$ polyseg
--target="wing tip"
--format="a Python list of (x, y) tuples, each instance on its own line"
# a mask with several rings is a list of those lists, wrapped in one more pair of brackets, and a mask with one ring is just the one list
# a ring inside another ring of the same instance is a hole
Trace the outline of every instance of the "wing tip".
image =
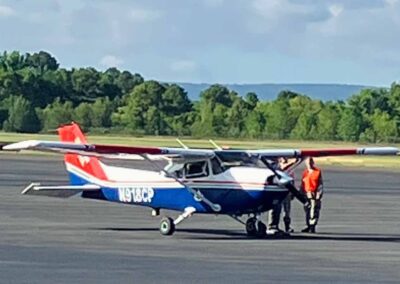
[(27, 141), (23, 141), (9, 144), (3, 146), (2, 149), (2, 150), (9, 151), (18, 151), (31, 148), (37, 146), (40, 142), (41, 141), (33, 140), (25, 140)]

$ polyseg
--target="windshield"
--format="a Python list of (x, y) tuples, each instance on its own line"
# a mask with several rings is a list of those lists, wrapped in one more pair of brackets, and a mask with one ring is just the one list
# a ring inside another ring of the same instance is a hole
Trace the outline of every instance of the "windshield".
[(254, 156), (250, 156), (245, 153), (218, 153), (218, 158), (222, 161), (222, 165), (225, 167), (235, 167), (239, 166), (256, 167), (265, 167), (265, 165), (258, 159), (259, 158)]

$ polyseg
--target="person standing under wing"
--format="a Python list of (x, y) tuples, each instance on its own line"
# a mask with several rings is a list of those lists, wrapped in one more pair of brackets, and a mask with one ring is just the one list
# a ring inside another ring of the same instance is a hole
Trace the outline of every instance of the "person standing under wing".
[[(285, 199), (280, 203), (275, 204), (273, 209), (269, 213), (269, 221), (270, 219), (269, 227), (266, 233), (272, 235), (280, 232), (279, 225), (282, 208), (283, 206), (284, 212), (284, 218), (283, 218), (285, 226), (285, 231), (288, 233), (293, 232), (290, 226), (291, 220), (290, 216), (291, 206), (291, 202), (293, 198), (292, 194), (290, 192)], [(278, 170), (286, 172), (294, 179), (294, 175), (293, 171), (287, 172), (292, 166), (299, 161), (296, 159), (291, 159), (290, 161), (286, 158), (282, 157), (278, 159), (277, 166)]]
[(311, 206), (307, 207), (304, 207), (305, 213), (306, 223), (306, 227), (301, 232), (306, 232), (315, 233), (319, 218), (320, 214), (321, 206), (321, 201), (323, 194), (323, 186), (322, 171), (318, 168), (315, 165), (314, 159), (312, 157), (308, 157), (305, 162), (306, 168), (303, 173), (302, 178), (301, 189), (306, 195), (308, 199)]

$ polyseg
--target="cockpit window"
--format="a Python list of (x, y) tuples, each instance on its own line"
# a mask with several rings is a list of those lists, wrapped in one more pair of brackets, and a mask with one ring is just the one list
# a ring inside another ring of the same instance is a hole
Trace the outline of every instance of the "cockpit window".
[(185, 174), (186, 178), (192, 178), (205, 177), (209, 175), (208, 161), (198, 161), (200, 162), (187, 163), (185, 166)]
[(211, 160), (211, 165), (213, 174), (216, 175), (221, 173), (225, 171), (225, 169), (221, 163), (218, 159), (219, 158), (213, 157)]

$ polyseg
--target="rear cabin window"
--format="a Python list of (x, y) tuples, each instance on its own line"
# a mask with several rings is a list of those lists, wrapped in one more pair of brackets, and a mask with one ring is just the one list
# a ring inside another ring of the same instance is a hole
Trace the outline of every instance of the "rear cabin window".
[(209, 175), (208, 161), (198, 161), (200, 162), (187, 163), (185, 166), (185, 174), (186, 178), (194, 178), (205, 177)]

